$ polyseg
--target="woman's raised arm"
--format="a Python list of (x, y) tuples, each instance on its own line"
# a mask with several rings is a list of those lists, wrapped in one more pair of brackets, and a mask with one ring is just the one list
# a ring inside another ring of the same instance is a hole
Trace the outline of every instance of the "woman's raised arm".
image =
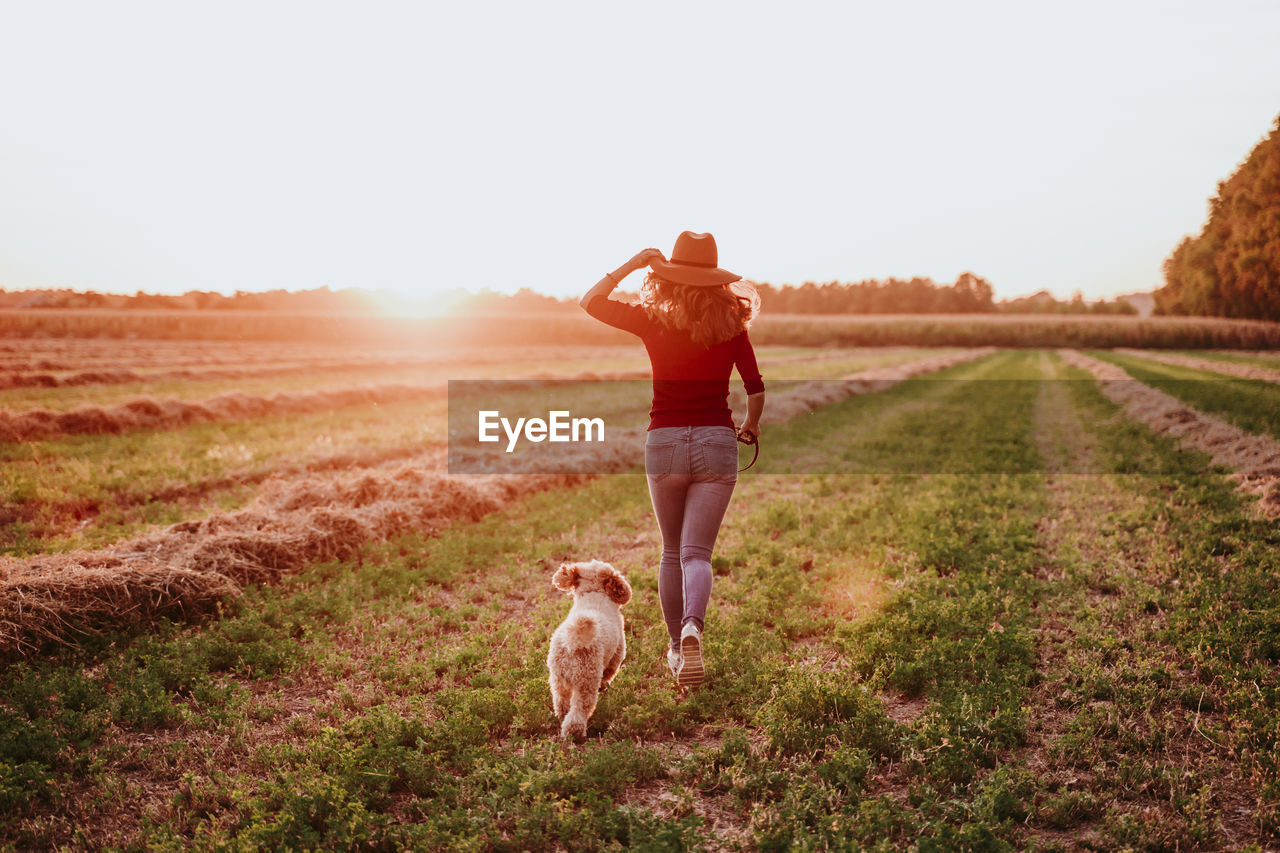
[(664, 255), (659, 250), (652, 248), (647, 248), (638, 253), (612, 273), (608, 273), (585, 294), (580, 301), (580, 306), (585, 310), (593, 299), (597, 296), (607, 296), (630, 274), (649, 265), (650, 261), (655, 258), (666, 260)]

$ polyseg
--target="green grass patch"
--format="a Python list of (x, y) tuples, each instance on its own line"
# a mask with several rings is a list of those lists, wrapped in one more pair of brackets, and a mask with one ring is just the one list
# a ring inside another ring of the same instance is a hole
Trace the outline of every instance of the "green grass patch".
[(1248, 432), (1280, 438), (1280, 385), (1268, 381), (1229, 377), (1213, 372), (1165, 364), (1137, 357), (1106, 352), (1092, 352), (1093, 356), (1121, 367), (1135, 379), (1172, 395), (1203, 412), (1214, 415)]

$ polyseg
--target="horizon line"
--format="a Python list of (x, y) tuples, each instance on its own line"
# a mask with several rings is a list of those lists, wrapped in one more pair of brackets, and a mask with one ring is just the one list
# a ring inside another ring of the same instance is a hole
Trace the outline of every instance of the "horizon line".
[[(216, 293), (226, 298), (233, 298), (237, 293), (254, 294), (282, 293), (297, 294), (321, 291), (333, 293), (358, 292), (381, 298), (413, 303), (426, 302), (460, 295), (512, 297), (519, 293), (525, 292), (559, 301), (574, 301), (579, 297), (572, 295), (556, 296), (526, 285), (510, 292), (483, 287), (478, 290), (465, 287), (456, 287), (440, 291), (430, 296), (411, 296), (390, 288), (370, 288), (356, 285), (335, 288), (328, 284), (309, 288), (277, 288), (254, 290), (235, 289), (229, 290), (191, 288), (178, 292), (136, 290), (131, 292), (119, 290), (57, 286), (10, 288), (0, 285), (0, 293), (18, 293), (65, 292), (135, 298), (139, 295), (180, 297), (192, 293)], [(763, 285), (779, 289), (791, 288), (798, 289), (810, 284), (818, 286), (860, 284), (866, 282), (908, 281), (926, 279), (941, 287), (953, 287), (955, 282), (939, 282), (928, 276), (865, 278), (853, 280), (804, 281), (798, 284), (787, 282), (776, 284), (767, 281), (743, 280), (755, 286)], [(1061, 297), (1049, 287), (1043, 287), (1034, 291), (993, 299), (998, 303), (1030, 298), (1046, 292), (1057, 301), (1070, 302), (1081, 289)], [(1108, 297), (1082, 298), (1085, 303), (1108, 302), (1131, 296), (1150, 296), (1160, 287), (1129, 291)], [(618, 288), (621, 293), (638, 292), (624, 288)]]

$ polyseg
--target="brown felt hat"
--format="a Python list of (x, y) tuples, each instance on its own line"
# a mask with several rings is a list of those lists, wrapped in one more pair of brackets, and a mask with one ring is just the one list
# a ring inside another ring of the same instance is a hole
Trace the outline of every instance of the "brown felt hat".
[(720, 268), (718, 264), (718, 252), (714, 237), (709, 233), (697, 233), (685, 231), (678, 236), (669, 260), (651, 260), (650, 267), (659, 275), (675, 283), (697, 286), (710, 286), (727, 284), (741, 279), (741, 276)]

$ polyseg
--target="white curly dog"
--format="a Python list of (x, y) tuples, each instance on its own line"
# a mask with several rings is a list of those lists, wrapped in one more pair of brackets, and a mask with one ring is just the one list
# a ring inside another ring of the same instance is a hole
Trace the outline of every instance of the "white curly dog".
[(553, 574), (552, 585), (574, 597), (571, 611), (552, 636), (547, 662), (554, 711), (561, 722), (561, 737), (578, 740), (585, 738), (588, 720), (596, 708), (599, 693), (607, 687), (617, 673), (626, 655), (624, 623), (620, 608), (631, 600), (632, 590), (624, 576), (606, 562), (594, 561), (564, 564)]

